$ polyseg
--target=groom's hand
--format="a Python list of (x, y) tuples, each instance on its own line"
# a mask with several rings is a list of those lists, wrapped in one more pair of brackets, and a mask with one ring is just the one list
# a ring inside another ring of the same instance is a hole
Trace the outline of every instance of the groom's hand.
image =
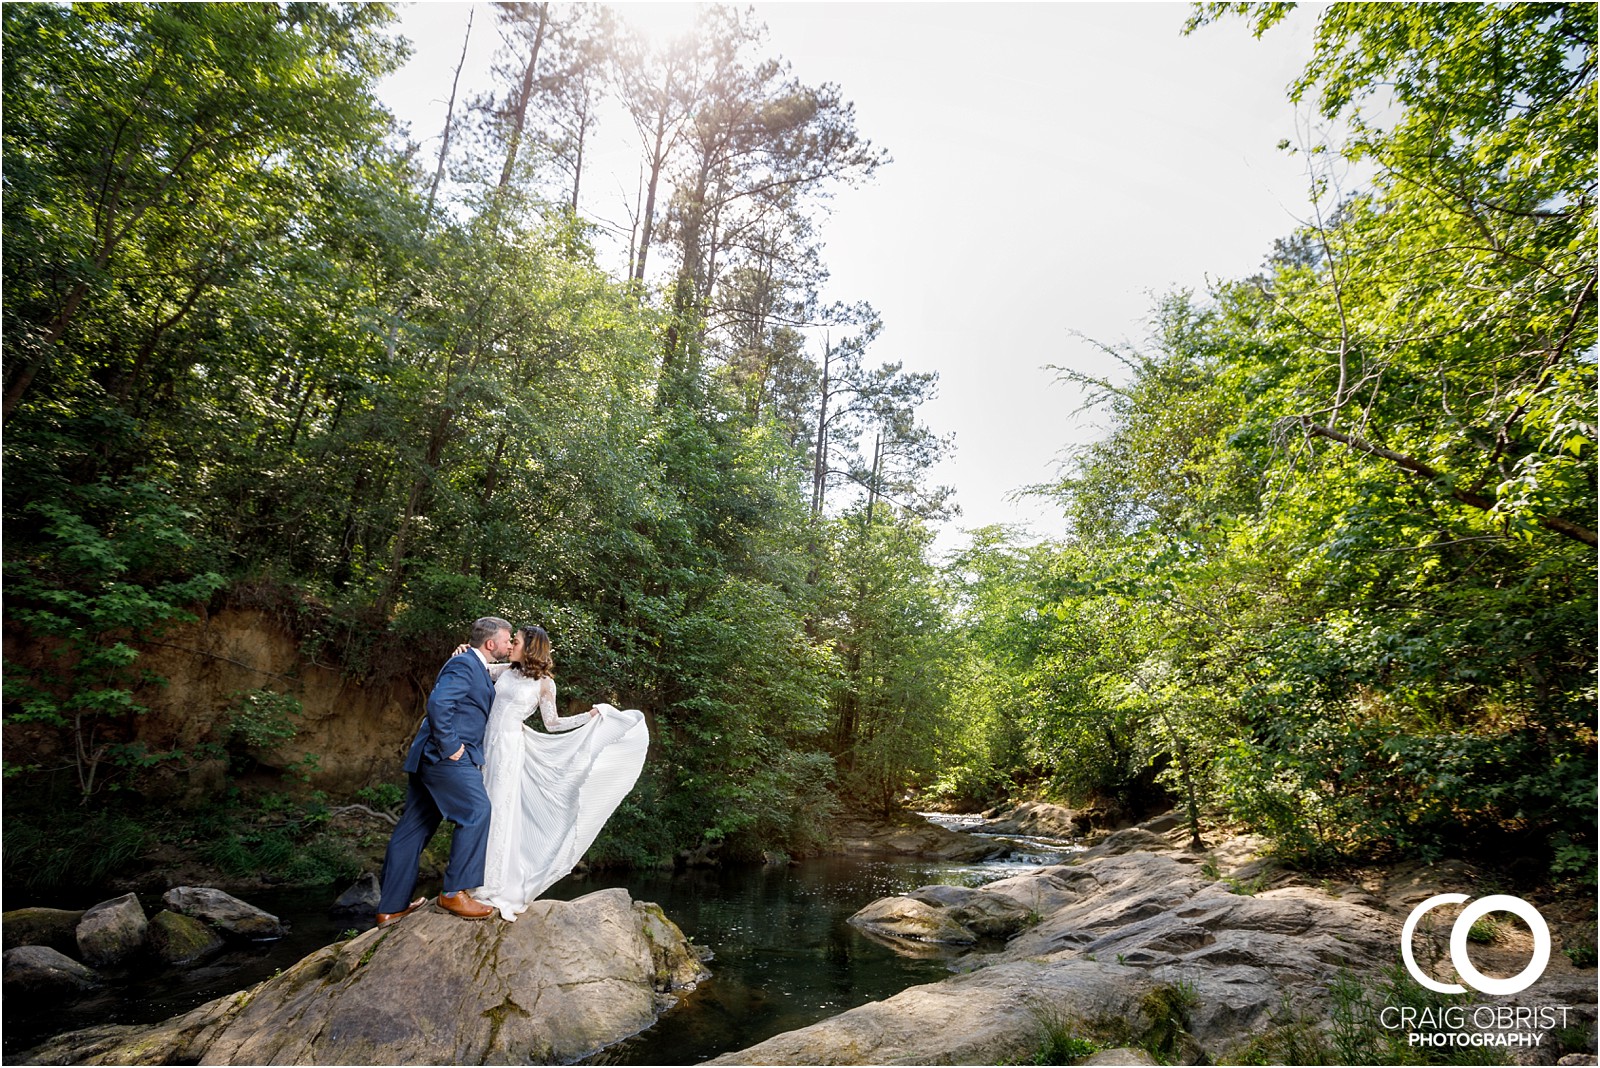
[(452, 761), (458, 761), (464, 753), (465, 749), (464, 743), (462, 744), (455, 753), (451, 755), (448, 759)]

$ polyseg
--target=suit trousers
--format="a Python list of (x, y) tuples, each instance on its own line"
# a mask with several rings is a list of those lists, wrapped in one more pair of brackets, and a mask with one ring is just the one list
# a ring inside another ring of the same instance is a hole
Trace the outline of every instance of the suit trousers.
[(387, 847), (381, 880), (380, 913), (399, 912), (409, 905), (416, 881), (421, 853), (443, 819), (456, 823), (442, 889), (446, 893), (479, 887), (483, 882), (490, 812), (490, 806), (481, 769), (465, 760), (423, 763), (417, 772), (410, 773), (406, 803)]

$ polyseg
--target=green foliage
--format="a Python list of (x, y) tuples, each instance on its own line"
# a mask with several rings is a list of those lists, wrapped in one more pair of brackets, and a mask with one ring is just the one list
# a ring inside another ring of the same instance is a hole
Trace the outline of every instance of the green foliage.
[[(1050, 488), (1074, 525), (1064, 544), (1023, 547), (1000, 531), (981, 532), (958, 567), (965, 592), (963, 698), (979, 706), (985, 689), (1001, 695), (1011, 719), (986, 711), (960, 771), (942, 776), (945, 792), (1049, 777), (1069, 798), (1132, 801), (1158, 787), (1183, 804), (1195, 833), (1214, 809), (1273, 837), (1281, 854), (1312, 865), (1368, 856), (1428, 859), (1467, 849), (1537, 860), (1558, 880), (1592, 881), (1596, 771), (1593, 723), (1596, 511), (1594, 9), (1578, 5), (1336, 5), (1320, 13), (1314, 56), (1292, 93), (1347, 124), (1342, 146), (1308, 146), (1315, 217), (1281, 243), (1256, 278), (1218, 284), (1203, 302), (1182, 293), (1158, 301), (1147, 343), (1107, 350), (1127, 371), (1120, 381), (1062, 371), (1111, 425)], [(1242, 12), (1261, 34), (1282, 17), (1285, 4), (1200, 6), (1191, 26)], [(1334, 151), (1371, 166), (1367, 188), (1339, 190), (1327, 163)]]
[(831, 580), (820, 589), (819, 631), (839, 650), (839, 678), (832, 694), (833, 716), (832, 746), (839, 759), (841, 787), (847, 803), (860, 810), (884, 814), (903, 808), (907, 793), (932, 780), (942, 762), (945, 739), (953, 733), (957, 719), (947, 688), (950, 637), (937, 573), (926, 558), (931, 533), (921, 521), (868, 507), (841, 515), (823, 530)]
[(396, 810), (404, 803), (405, 789), (396, 783), (381, 783), (373, 786), (361, 788), (355, 794), (356, 800), (380, 811)]
[(1600, 949), (1597, 945), (1596, 925), (1592, 922), (1585, 924), (1580, 924), (1563, 937), (1564, 946), (1563, 950), (1576, 968), (1595, 968)]
[[(36, 672), (7, 671), (5, 721), (49, 732), (76, 775), (79, 791), (85, 801), (103, 787), (121, 788), (135, 781), (140, 770), (178, 753), (148, 753), (136, 737), (133, 718), (146, 711), (135, 699), (135, 687), (160, 681), (136, 669), (139, 644), (157, 636), (170, 624), (194, 618), (187, 608), (222, 585), (221, 576), (208, 571), (195, 574), (195, 543), (185, 529), (192, 517), (174, 502), (163, 484), (139, 480), (118, 485), (102, 481), (78, 488), (67, 498), (25, 503), (19, 523), (10, 526), (26, 549), (8, 555), (5, 565), (9, 618), (43, 640), (55, 663)], [(8, 767), (8, 776), (27, 769)]]
[(320, 886), (352, 880), (360, 874), (362, 861), (350, 853), (347, 843), (325, 830), (328, 817), (326, 798), (315, 792), (305, 799), (281, 793), (268, 793), (248, 803), (234, 795), (213, 811), (208, 822), (192, 829), (199, 831), (198, 852), (205, 862), (232, 877), (266, 877), (295, 886)]
[(1138, 1043), (1160, 1061), (1167, 1063), (1185, 1052), (1185, 1043), (1192, 1045), (1193, 1041), (1188, 1032), (1190, 1011), (1200, 1004), (1192, 983), (1181, 980), (1175, 983), (1159, 985), (1144, 995), (1140, 1002), (1140, 1010), (1148, 1024)]
[(1084, 1025), (1054, 1004), (1043, 1000), (1032, 1000), (1027, 1003), (1028, 1010), (1037, 1023), (1039, 1033), (1037, 1049), (1032, 1058), (1023, 1063), (1038, 1065), (1067, 1065), (1076, 1064), (1104, 1048), (1100, 1043), (1079, 1033)]
[(293, 719), (301, 716), (303, 709), (300, 701), (292, 695), (267, 689), (238, 692), (231, 707), (224, 733), (227, 738), (249, 747), (271, 749), (294, 737), (299, 730)]
[(6, 884), (42, 897), (66, 888), (94, 888), (133, 865), (156, 838), (145, 822), (126, 813), (67, 808), (44, 812), (13, 805), (4, 824), (3, 850)]
[[(542, 45), (567, 70), (508, 102), (448, 168), (456, 179), (431, 189), (374, 93), (403, 50), (385, 35), (389, 6), (83, 4), (5, 9), (5, 450), (8, 617), (25, 646), (66, 639), (62, 673), (7, 666), (7, 755), (15, 726), (58, 733), (88, 795), (107, 780), (136, 787), (138, 765), (167, 755), (138, 750), (132, 632), (149, 637), (228, 582), (232, 603), (267, 610), (300, 639), (303, 658), (365, 680), (394, 677), (456, 643), (470, 619), (489, 612), (545, 625), (560, 648), (562, 697), (646, 708), (657, 741), (642, 792), (656, 803), (625, 808), (598, 847), (603, 858), (653, 861), (712, 844), (731, 857), (817, 848), (839, 780), (829, 715), (841, 650), (817, 625), (823, 606), (809, 514), (822, 383), (799, 323), (873, 320), (869, 310), (825, 311), (810, 215), (827, 184), (865, 179), (881, 161), (835, 87), (804, 87), (759, 53), (759, 27), (731, 8), (708, 11), (673, 96), (716, 101), (675, 151), (708, 159), (713, 185), (674, 193), (675, 224), (661, 234), (667, 196), (641, 230), (680, 277), (669, 293), (652, 292), (643, 275), (619, 281), (598, 267), (585, 221), (544, 197), (559, 177), (518, 132), (559, 125), (577, 82), (599, 92), (613, 58), (580, 14), (560, 13)], [(885, 440), (873, 490), (911, 499), (933, 443), (912, 412), (933, 379), (859, 364), (870, 330), (851, 352), (871, 402), (834, 410), (823, 437), (840, 451), (875, 428)], [(234, 701), (224, 734), (237, 766), (290, 738), (295, 699), (258, 690)], [(208, 848), (229, 870), (280, 870), (305, 829), (212, 834)], [(909, 774), (898, 747), (874, 735), (888, 779)], [(51, 766), (8, 763), (8, 783), (49, 778)], [(713, 325), (711, 307), (739, 307), (735, 325)], [(290, 774), (315, 780), (318, 758), (308, 753)], [(504, 8), (510, 40), (529, 12)], [(742, 146), (732, 157), (711, 148), (725, 134)], [(754, 126), (734, 121), (752, 107), (768, 117)], [(651, 188), (676, 170), (657, 158)]]

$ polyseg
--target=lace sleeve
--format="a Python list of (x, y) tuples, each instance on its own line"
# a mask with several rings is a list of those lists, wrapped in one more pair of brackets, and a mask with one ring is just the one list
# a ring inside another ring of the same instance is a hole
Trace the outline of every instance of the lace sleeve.
[(509, 662), (491, 663), (486, 666), (493, 681), (497, 682), (509, 667), (511, 667), (511, 663)]
[(554, 732), (567, 731), (581, 726), (591, 718), (587, 713), (565, 717), (557, 715), (556, 706), (556, 688), (553, 680), (547, 677), (540, 681), (539, 708), (543, 724), (547, 730)]

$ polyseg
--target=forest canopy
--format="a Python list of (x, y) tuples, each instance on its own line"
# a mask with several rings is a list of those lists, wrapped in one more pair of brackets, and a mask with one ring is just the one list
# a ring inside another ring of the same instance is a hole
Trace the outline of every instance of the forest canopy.
[[(712, 5), (681, 40), (652, 43), (592, 5), (496, 4), (503, 51), (495, 89), (451, 104), (435, 154), (405, 139), (375, 89), (405, 56), (387, 4), (20, 4), (4, 6), (4, 551), (7, 646), (61, 649), (58, 671), (5, 669), (6, 764), (8, 873), (54, 847), (28, 829), (59, 810), (138, 823), (151, 769), (226, 761), (224, 736), (159, 751), (141, 741), (139, 637), (225, 604), (272, 602), (297, 621), (305, 656), (366, 681), (438, 659), (486, 612), (543, 623), (561, 646), (564, 694), (645, 708), (656, 738), (644, 780), (600, 843), (601, 860), (645, 864), (693, 849), (733, 858), (817, 848), (841, 807), (887, 814), (911, 800), (971, 807), (1042, 795), (1123, 818), (1176, 801), (1199, 837), (1220, 822), (1258, 829), (1304, 863), (1494, 848), (1562, 878), (1593, 878), (1595, 824), (1595, 8), (1577, 4), (1332, 5), (1319, 15), (1313, 55), (1287, 94), (1341, 135), (1302, 146), (1315, 214), (1280, 240), (1256, 275), (1157, 299), (1145, 342), (1109, 346), (1120, 376), (1061, 369), (1110, 427), (1043, 488), (1071, 521), (1061, 540), (980, 529), (948, 560), (932, 548), (955, 503), (929, 473), (954, 441), (919, 415), (938, 378), (871, 355), (882, 325), (867, 295), (830, 302), (821, 229), (829, 196), (870, 180), (890, 157), (858, 124), (845, 87), (798, 80), (749, 11)], [(643, 178), (624, 271), (603, 268), (578, 192), (603, 99), (632, 123)], [(1286, 5), (1202, 4), (1188, 31), (1241, 16), (1267, 42)], [(1338, 160), (1373, 178), (1345, 189)]]

